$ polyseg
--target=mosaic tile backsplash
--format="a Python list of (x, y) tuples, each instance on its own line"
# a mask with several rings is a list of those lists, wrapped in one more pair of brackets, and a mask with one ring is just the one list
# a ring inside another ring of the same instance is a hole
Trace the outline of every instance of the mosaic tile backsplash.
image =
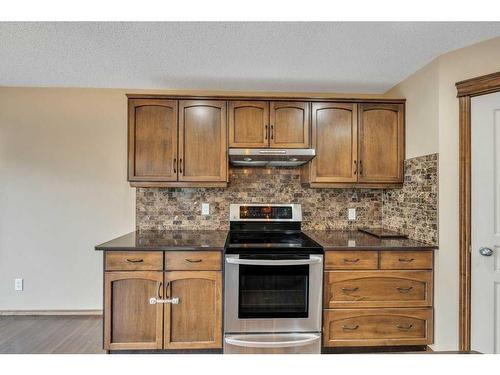
[(410, 238), (433, 244), (438, 244), (438, 154), (432, 154), (415, 158), (405, 160), (405, 169), (404, 184), (402, 189), (385, 190), (383, 198), (383, 225), (388, 228), (400, 231), (409, 235)]
[[(300, 168), (230, 168), (230, 183), (228, 188), (137, 188), (136, 197), (136, 225), (138, 230), (172, 230), (176, 229), (225, 230), (229, 228), (229, 203), (301, 203), (303, 212), (303, 229), (317, 230), (338, 229), (355, 229), (359, 227), (377, 227), (382, 225), (383, 215), (398, 215), (389, 221), (392, 228), (400, 222), (409, 233), (422, 237), (421, 230), (431, 228), (437, 215), (426, 210), (419, 217), (427, 223), (412, 230), (416, 223), (408, 218), (413, 212), (407, 202), (420, 199), (420, 190), (414, 186), (422, 182), (424, 191), (429, 183), (427, 178), (422, 179), (420, 167), (415, 166), (422, 158), (424, 165), (428, 164), (428, 156), (406, 161), (404, 167), (409, 168), (410, 176), (404, 176), (412, 185), (401, 189), (399, 193), (391, 195), (391, 191), (376, 189), (312, 189), (300, 184)], [(347, 220), (347, 208), (357, 208), (357, 220), (353, 222)], [(201, 205), (204, 201), (210, 203), (210, 216), (201, 216)], [(404, 204), (400, 210), (396, 208), (398, 199)], [(384, 200), (388, 201), (390, 209), (384, 210)], [(437, 176), (429, 180), (435, 184), (437, 190)], [(434, 173), (437, 174), (437, 155)], [(419, 195), (412, 198), (413, 193)], [(412, 178), (417, 173), (419, 177)]]
[[(138, 229), (229, 229), (229, 203), (302, 203), (304, 229), (345, 229), (358, 227), (371, 227), (381, 224), (383, 190), (357, 189), (311, 189), (300, 184), (300, 168), (232, 168), (230, 170), (230, 184), (228, 188), (138, 188), (136, 196), (136, 223)], [(357, 221), (352, 224), (347, 219), (347, 208), (357, 208)], [(210, 216), (201, 216), (201, 206), (203, 202), (210, 202)]]

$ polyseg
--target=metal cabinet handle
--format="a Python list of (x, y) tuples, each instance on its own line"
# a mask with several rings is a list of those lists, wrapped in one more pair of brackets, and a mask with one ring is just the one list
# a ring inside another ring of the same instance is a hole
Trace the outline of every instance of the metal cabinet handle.
[(271, 140), (274, 139), (274, 125), (272, 125), (270, 126), (271, 132), (270, 138)]
[(357, 330), (359, 327), (359, 325), (355, 325), (351, 326), (347, 325), (342, 326), (342, 329), (345, 330), (351, 330), (349, 331)]
[(354, 170), (353, 174), (356, 175), (358, 170), (357, 161), (358, 160), (354, 160)]
[(342, 260), (346, 263), (356, 263), (360, 260), (359, 258), (351, 259), (345, 258)]
[(265, 125), (265, 140), (268, 140), (268, 125)]
[(145, 260), (141, 259), (128, 259), (127, 257), (126, 261), (130, 263), (141, 263)]
[[(177, 304), (180, 302), (179, 298), (175, 297), (176, 298), (170, 298), (162, 299), (161, 292), (161, 288), (163, 284), (162, 282), (159, 282), (158, 287), (157, 294), (157, 298), (152, 296), (149, 300), (149, 304), (153, 305), (160, 304)], [(168, 282), (166, 288), (168, 294), (169, 285), (170, 287), (170, 282)]]
[(397, 290), (401, 293), (406, 293), (410, 292), (413, 288), (414, 287), (396, 287)]
[(184, 260), (190, 263), (198, 263), (202, 262), (202, 259), (189, 259), (187, 258)]
[(402, 324), (397, 324), (396, 327), (401, 330), (406, 330), (406, 331), (411, 329), (413, 326), (412, 324), (400, 325)]
[(161, 290), (161, 288), (163, 284), (162, 282), (159, 282), (158, 289), (157, 293), (158, 299), (162, 299)]
[(363, 173), (363, 167), (362, 160), (360, 160), (359, 163), (359, 170), (360, 168), (359, 172), (362, 177)]
[(414, 259), (412, 258), (399, 258), (398, 261), (401, 262), (406, 262), (408, 263), (414, 261)]
[(359, 287), (350, 288), (346, 288), (344, 287), (340, 289), (345, 293), (351, 292), (355, 292), (355, 291), (359, 290)]
[(179, 171), (182, 175), (183, 171), (183, 166), (184, 168), (183, 162), (183, 158), (180, 158), (179, 163)]
[(177, 168), (177, 160), (175, 157), (173, 160), (173, 169), (174, 173), (177, 173), (176, 166)]
[(160, 304), (179, 304), (180, 301), (178, 297), (176, 297), (169, 299), (158, 299), (154, 297), (153, 297), (149, 299), (149, 304), (153, 305)]

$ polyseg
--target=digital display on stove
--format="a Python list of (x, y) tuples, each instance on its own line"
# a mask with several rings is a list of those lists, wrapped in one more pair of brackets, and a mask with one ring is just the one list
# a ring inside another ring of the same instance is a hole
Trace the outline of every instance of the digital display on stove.
[(288, 206), (240, 206), (240, 219), (260, 219), (264, 220), (271, 219), (292, 219), (292, 207)]

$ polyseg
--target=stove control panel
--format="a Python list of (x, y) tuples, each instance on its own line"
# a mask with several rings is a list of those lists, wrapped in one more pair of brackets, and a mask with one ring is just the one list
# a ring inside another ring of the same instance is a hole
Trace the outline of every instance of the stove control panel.
[(292, 208), (288, 206), (240, 206), (240, 219), (262, 219), (266, 220), (271, 219), (292, 219)]
[(233, 221), (301, 221), (301, 206), (297, 204), (230, 204), (230, 220)]

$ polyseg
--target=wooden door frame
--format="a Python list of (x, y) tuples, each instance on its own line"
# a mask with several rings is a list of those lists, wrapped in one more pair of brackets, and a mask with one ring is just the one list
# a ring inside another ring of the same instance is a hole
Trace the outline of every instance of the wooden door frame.
[(462, 81), (456, 83), (457, 93), (459, 100), (459, 350), (468, 352), (471, 348), (471, 233), (471, 98), (500, 91), (500, 72), (490, 74)]

